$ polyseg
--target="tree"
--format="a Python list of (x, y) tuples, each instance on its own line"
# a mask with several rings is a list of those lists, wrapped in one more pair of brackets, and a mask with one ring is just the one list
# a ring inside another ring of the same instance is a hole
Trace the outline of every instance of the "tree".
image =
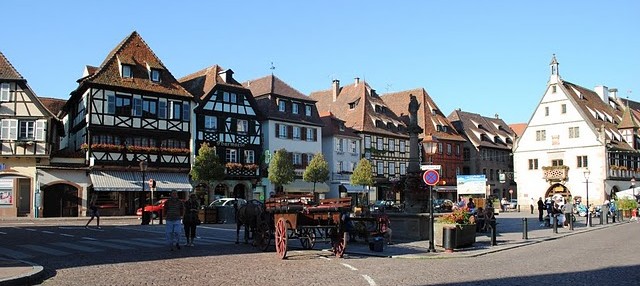
[(366, 158), (362, 158), (358, 163), (350, 178), (351, 185), (362, 185), (364, 190), (364, 186), (370, 186), (374, 184), (372, 167), (370, 163)]
[(284, 149), (277, 150), (271, 159), (269, 166), (268, 173), (268, 178), (276, 187), (280, 187), (287, 184), (291, 183), (295, 178), (295, 173), (293, 167), (291, 155)]
[(225, 175), (225, 168), (222, 164), (214, 149), (209, 147), (208, 143), (202, 143), (194, 162), (193, 168), (191, 169), (190, 174), (193, 180), (196, 181), (207, 182), (209, 185), (212, 181), (224, 179)]
[(326, 182), (329, 178), (329, 168), (328, 164), (321, 153), (316, 153), (306, 169), (303, 175), (303, 180), (307, 182), (313, 182), (314, 185), (313, 189), (313, 193), (315, 196), (315, 191), (316, 183), (322, 183)]

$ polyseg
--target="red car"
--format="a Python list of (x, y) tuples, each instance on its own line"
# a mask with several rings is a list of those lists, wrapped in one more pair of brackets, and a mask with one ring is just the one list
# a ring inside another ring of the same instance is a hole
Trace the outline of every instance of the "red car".
[[(153, 218), (157, 218), (163, 210), (164, 206), (165, 203), (167, 199), (161, 199), (157, 201), (152, 205), (145, 205), (144, 210), (148, 212), (152, 212), (153, 216)], [(142, 208), (138, 208), (136, 212), (137, 217), (138, 216), (142, 216)]]

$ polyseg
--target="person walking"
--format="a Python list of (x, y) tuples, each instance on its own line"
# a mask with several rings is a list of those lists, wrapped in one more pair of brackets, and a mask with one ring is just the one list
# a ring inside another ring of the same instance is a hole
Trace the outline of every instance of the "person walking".
[(88, 228), (88, 226), (92, 221), (95, 216), (97, 223), (97, 228), (101, 230), (100, 223), (100, 218), (99, 209), (96, 203), (97, 203), (97, 194), (93, 193), (89, 203), (89, 208), (91, 211), (91, 217), (87, 223), (86, 222), (85, 228)]
[(380, 212), (378, 216), (378, 222), (380, 229), (380, 231), (383, 236), (383, 237), (388, 245), (392, 245), (392, 230), (390, 227), (390, 221), (388, 215), (386, 214), (385, 207), (381, 207)]
[(171, 197), (165, 202), (164, 208), (165, 218), (165, 223), (166, 227), (165, 230), (166, 240), (170, 247), (170, 250), (173, 251), (175, 245), (175, 248), (180, 249), (180, 236), (179, 231), (182, 218), (184, 214), (184, 204), (178, 198), (177, 191), (172, 189), (171, 193)]
[(573, 223), (573, 216), (574, 208), (573, 204), (571, 200), (569, 200), (563, 205), (562, 210), (564, 214), (566, 223), (567, 226)]
[(185, 204), (185, 209), (186, 213), (183, 219), (184, 230), (187, 242), (186, 246), (190, 247), (194, 246), (193, 240), (196, 236), (196, 227), (200, 222), (198, 218), (198, 212), (200, 208), (200, 205), (197, 198), (196, 194), (192, 193), (189, 197), (189, 200)]
[(541, 196), (537, 203), (538, 210), (539, 216), (539, 221), (542, 222), (543, 220), (543, 215), (545, 207), (544, 201), (543, 203)]
[(533, 197), (530, 200), (530, 213), (533, 214), (534, 212), (535, 201)]

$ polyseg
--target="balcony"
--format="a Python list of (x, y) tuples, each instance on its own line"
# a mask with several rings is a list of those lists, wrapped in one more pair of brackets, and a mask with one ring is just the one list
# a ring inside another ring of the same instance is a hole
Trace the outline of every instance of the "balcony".
[(633, 178), (631, 177), (635, 177), (637, 178), (640, 173), (639, 170), (628, 169), (624, 166), (621, 166), (611, 165), (608, 171), (608, 174), (609, 178), (614, 178), (623, 179), (627, 180)]
[(568, 180), (568, 175), (569, 167), (567, 166), (544, 166), (543, 168), (542, 166), (543, 174), (543, 178), (549, 182), (566, 181)]

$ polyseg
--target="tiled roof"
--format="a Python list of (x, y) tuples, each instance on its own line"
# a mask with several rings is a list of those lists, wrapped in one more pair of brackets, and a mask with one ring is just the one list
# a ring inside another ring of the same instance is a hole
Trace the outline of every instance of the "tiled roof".
[(323, 137), (326, 137), (338, 135), (347, 137), (360, 138), (354, 129), (345, 126), (341, 131), (340, 126), (345, 122), (336, 117), (330, 112), (325, 112), (319, 116), (324, 124), (324, 126), (322, 131)]
[(228, 72), (233, 75), (233, 70), (225, 70), (221, 67), (217, 65), (213, 65), (183, 77), (178, 80), (182, 86), (197, 98), (202, 100), (209, 95), (216, 85), (223, 85), (232, 86), (238, 88), (244, 88), (242, 85), (231, 77), (226, 81), (222, 78), (221, 73)]
[(24, 79), (8, 60), (1, 51), (0, 54), (0, 80), (24, 80)]
[(525, 130), (527, 126), (527, 123), (513, 123), (515, 124), (510, 124), (509, 126), (514, 133), (515, 133), (518, 138), (521, 137)]
[(637, 122), (635, 118), (633, 113), (629, 107), (626, 107), (623, 113), (621, 121), (618, 125), (618, 129), (635, 128), (637, 128), (636, 129), (640, 127)]
[[(409, 122), (409, 113), (408, 108), (410, 101), (410, 95), (414, 95), (420, 105), (418, 112), (418, 117), (417, 121), (419, 126), (424, 129), (422, 137), (424, 138), (429, 134), (434, 135), (437, 139), (459, 141), (465, 141), (465, 139), (460, 135), (428, 94), (422, 87), (416, 89), (385, 94), (380, 97), (387, 103), (389, 108), (403, 120), (407, 125)], [(438, 131), (437, 125), (443, 126), (447, 126), (446, 130)]]
[(54, 115), (58, 115), (59, 113), (62, 109), (66, 102), (66, 100), (56, 98), (40, 97), (39, 98), (39, 99), (46, 108)]
[(290, 112), (279, 112), (278, 101), (284, 99), (309, 104), (315, 106), (316, 101), (304, 95), (273, 75), (269, 75), (255, 80), (250, 80), (242, 85), (249, 89), (256, 100), (261, 113), (270, 119), (322, 126), (323, 122), (321, 121), (317, 110), (314, 108), (311, 116), (306, 116), (305, 112), (304, 105), (299, 106), (299, 111), (297, 115)]
[(455, 110), (450, 114), (448, 118), (461, 134), (464, 134), (467, 138), (476, 148), (480, 147), (500, 149), (511, 150), (515, 139), (515, 134), (503, 120), (499, 118), (484, 117), (479, 114)]
[[(80, 85), (79, 89), (85, 84), (91, 83), (151, 92), (163, 94), (168, 94), (191, 98), (192, 96), (178, 82), (155, 54), (144, 41), (137, 32), (134, 31), (112, 50), (97, 70), (87, 66), (87, 71), (91, 74), (80, 80)], [(119, 61), (123, 63), (132, 65), (133, 78), (122, 78), (120, 72), (120, 66)], [(149, 71), (147, 66), (157, 68), (161, 70), (161, 82), (152, 82), (149, 78)]]
[[(311, 93), (310, 97), (318, 102), (316, 104), (319, 112), (329, 111), (339, 118), (345, 121), (346, 126), (354, 129), (360, 132), (370, 133), (403, 138), (408, 138), (408, 134), (403, 130), (406, 130), (406, 126), (399, 117), (388, 108), (385, 103), (365, 81), (357, 81), (357, 83), (338, 88), (338, 93), (335, 103), (333, 100), (333, 89)], [(375, 107), (377, 105), (381, 106), (386, 110), (383, 112), (376, 112)], [(376, 126), (376, 120), (382, 121), (385, 124), (385, 128)], [(386, 128), (386, 123), (392, 123), (394, 128)], [(350, 105), (356, 105), (351, 109)]]

